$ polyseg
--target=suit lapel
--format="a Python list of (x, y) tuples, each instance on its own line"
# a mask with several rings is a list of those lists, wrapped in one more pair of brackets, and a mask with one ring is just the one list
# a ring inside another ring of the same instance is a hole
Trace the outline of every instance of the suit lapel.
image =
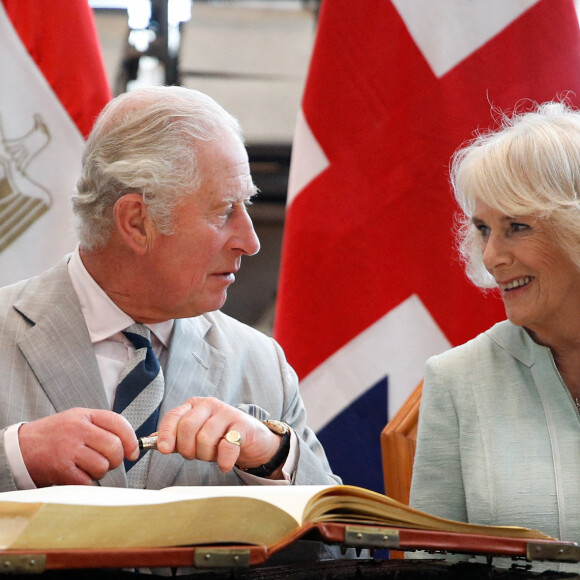
[(218, 392), (218, 387), (223, 371), (225, 363), (224, 355), (211, 346), (204, 338), (211, 328), (211, 324), (204, 316), (191, 319), (179, 319), (175, 321), (166, 368), (166, 397), (164, 403), (165, 411), (182, 403), (188, 398), (194, 396), (216, 396)]
[(107, 402), (95, 355), (78, 300), (68, 274), (67, 263), (63, 262), (51, 270), (31, 281), (16, 303), (14, 307), (35, 324), (19, 340), (19, 346), (57, 412), (76, 406), (107, 409)]
[[(161, 418), (170, 410), (180, 405), (193, 396), (209, 397), (217, 396), (218, 388), (225, 364), (225, 356), (206, 342), (205, 337), (211, 328), (211, 324), (204, 316), (194, 318), (176, 320), (172, 335), (165, 372), (165, 395), (160, 414)], [(156, 452), (151, 459), (147, 487), (166, 487), (172, 485), (184, 460), (178, 453), (166, 457)]]
[[(99, 409), (108, 409), (108, 404), (94, 351), (79, 302), (68, 274), (67, 259), (52, 269), (31, 280), (14, 306), (20, 313), (34, 323), (17, 344), (57, 412), (76, 407)], [(100, 484), (110, 486), (127, 486), (126, 478), (122, 469), (115, 469), (106, 475)]]

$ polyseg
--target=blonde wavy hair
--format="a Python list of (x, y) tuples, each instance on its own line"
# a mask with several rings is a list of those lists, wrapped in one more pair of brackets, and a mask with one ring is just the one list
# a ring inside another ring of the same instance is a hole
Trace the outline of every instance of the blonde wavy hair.
[(496, 287), (495, 282), (483, 265), (481, 237), (471, 221), (477, 200), (510, 216), (532, 216), (547, 220), (557, 242), (576, 265), (580, 268), (580, 112), (562, 102), (548, 102), (533, 105), (533, 109), (526, 112), (516, 112), (510, 116), (502, 114), (499, 119), (499, 128), (478, 134), (473, 140), (456, 151), (451, 162), (450, 178), (456, 200), (461, 210), (456, 217), (456, 230), (458, 246), (468, 277), (478, 286), (485, 288)]

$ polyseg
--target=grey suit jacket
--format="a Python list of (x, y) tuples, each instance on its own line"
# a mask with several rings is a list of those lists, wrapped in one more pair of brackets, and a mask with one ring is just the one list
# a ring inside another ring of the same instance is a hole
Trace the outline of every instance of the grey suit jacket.
[(535, 343), (524, 329), (504, 320), (468, 343), (428, 360), (420, 413), (417, 445), (411, 493), (411, 506), (439, 516), (459, 520), (492, 525), (518, 525), (534, 528), (566, 541), (580, 541), (580, 418), (574, 403), (557, 370), (549, 349)]
[[(94, 352), (78, 300), (68, 274), (66, 258), (61, 263), (37, 277), (0, 289), (0, 429), (21, 421), (29, 421), (75, 407), (107, 409), (108, 405)], [(295, 373), (288, 364), (279, 345), (269, 337), (219, 312), (193, 318), (176, 320), (170, 345), (165, 372), (166, 392), (161, 411), (162, 415), (192, 396), (212, 396), (233, 405), (252, 403), (268, 411), (272, 417), (288, 423), (297, 433), (299, 441), (299, 458), (294, 484), (337, 484), (341, 480), (332, 474), (321, 445), (308, 427)], [(154, 452), (146, 487), (156, 489), (174, 485), (243, 485), (236, 473), (223, 474), (214, 463), (187, 461), (177, 454), (166, 456)], [(15, 489), (15, 484), (9, 469), (3, 444), (3, 431), (0, 431), (0, 492)], [(100, 483), (107, 486), (128, 486), (123, 466), (107, 473)]]

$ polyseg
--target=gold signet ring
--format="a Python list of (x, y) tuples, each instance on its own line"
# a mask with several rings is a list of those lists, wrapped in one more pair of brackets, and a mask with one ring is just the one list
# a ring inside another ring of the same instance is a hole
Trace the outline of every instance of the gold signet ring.
[(224, 439), (229, 442), (241, 447), (241, 442), (242, 438), (240, 432), (236, 430), (230, 430), (224, 435)]

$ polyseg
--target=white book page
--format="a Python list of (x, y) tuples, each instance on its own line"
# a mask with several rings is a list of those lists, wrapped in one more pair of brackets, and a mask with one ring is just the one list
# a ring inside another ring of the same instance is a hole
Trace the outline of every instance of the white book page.
[(252, 498), (270, 503), (289, 513), (296, 521), (301, 522), (304, 509), (309, 499), (318, 492), (332, 486), (327, 485), (305, 486), (178, 486), (157, 490), (91, 486), (57, 486), (27, 490), (13, 491), (0, 493), (0, 502), (4, 501), (30, 503), (54, 503), (74, 505), (111, 506), (150, 505), (180, 501), (216, 497), (241, 497)]

